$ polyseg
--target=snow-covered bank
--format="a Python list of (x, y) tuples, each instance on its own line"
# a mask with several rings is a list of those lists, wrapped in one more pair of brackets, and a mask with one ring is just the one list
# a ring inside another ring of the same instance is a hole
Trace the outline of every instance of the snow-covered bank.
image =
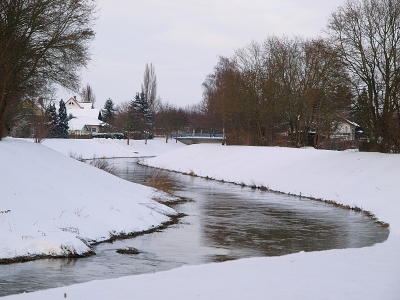
[[(156, 138), (152, 140), (148, 140), (146, 145), (144, 140), (130, 140), (129, 145), (127, 145), (127, 140), (106, 139), (102, 138), (100, 139), (48, 139), (43, 141), (42, 145), (55, 150), (68, 156), (73, 155), (80, 156), (84, 159), (90, 159), (94, 157), (98, 158), (103, 157), (111, 158), (112, 157), (132, 157), (155, 156), (183, 147), (185, 145), (179, 142), (177, 143), (173, 140), (169, 140), (167, 144), (164, 138)], [(31, 138), (29, 141), (33, 141)]]
[(385, 243), (372, 247), (359, 249), (337, 250), (293, 254), (279, 257), (253, 258), (227, 262), (193, 266), (186, 266), (169, 271), (97, 281), (65, 287), (6, 297), (3, 299), (29, 299), (33, 300), (54, 299), (63, 299), (65, 293), (66, 299), (83, 300), (106, 300), (110, 299), (127, 300), (135, 299), (146, 300), (171, 299), (236, 300), (263, 300), (267, 299), (288, 300), (298, 299), (311, 300), (327, 299), (338, 300), (346, 300), (350, 299), (369, 300), (383, 299), (388, 300), (399, 300), (399, 291), (399, 271), (398, 264), (390, 264), (385, 256), (394, 257), (399, 254), (395, 247), (384, 247)]
[(316, 150), (312, 148), (301, 149), (274, 147), (255, 147), (227, 146), (199, 144), (186, 147), (154, 158), (146, 159), (143, 163), (153, 166), (185, 173), (193, 173), (200, 176), (249, 185), (265, 186), (271, 190), (309, 197), (331, 200), (341, 204), (360, 207), (375, 214), (379, 220), (390, 224), (391, 233), (400, 235), (400, 155), (361, 152)]
[(72, 254), (81, 255), (91, 250), (84, 242), (104, 241), (115, 235), (146, 231), (158, 226), (170, 220), (169, 215), (176, 215), (175, 211), (152, 200), (153, 197), (159, 196), (153, 189), (128, 182), (38, 144), (14, 139), (6, 139), (0, 142), (0, 163), (1, 167), (0, 178), (1, 187), (0, 192), (0, 259), (5, 260), (23, 256), (30, 257), (44, 255), (56, 256)]
[(61, 299), (66, 295), (67, 299), (250, 299), (389, 299), (398, 300), (400, 293), (400, 194), (398, 182), (400, 175), (400, 156), (374, 153), (341, 152), (304, 149), (239, 147), (215, 145), (192, 145), (147, 160), (147, 163), (154, 166), (241, 183), (264, 185), (274, 190), (332, 200), (348, 205), (361, 207), (374, 213), (381, 220), (390, 224), (390, 236), (386, 242), (369, 247), (358, 249), (346, 249), (304, 253), (304, 252), (278, 257), (256, 258), (197, 266), (184, 267), (169, 271), (102, 281), (97, 281), (27, 294), (5, 297), (5, 299)]

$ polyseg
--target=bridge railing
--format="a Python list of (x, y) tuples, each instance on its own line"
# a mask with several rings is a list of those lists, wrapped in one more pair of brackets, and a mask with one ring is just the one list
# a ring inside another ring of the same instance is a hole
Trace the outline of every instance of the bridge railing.
[[(224, 136), (223, 134), (213, 133), (188, 133), (186, 134), (178, 134), (177, 137), (185, 137), (189, 138), (194, 137), (205, 137), (211, 138), (209, 137), (223, 138)], [(175, 138), (175, 135), (174, 136)]]

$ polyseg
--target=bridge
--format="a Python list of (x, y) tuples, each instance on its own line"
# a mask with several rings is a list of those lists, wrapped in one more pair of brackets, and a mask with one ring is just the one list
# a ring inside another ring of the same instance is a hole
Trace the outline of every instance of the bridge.
[(178, 141), (179, 141), (187, 145), (197, 144), (201, 144), (205, 143), (210, 144), (220, 144), (225, 145), (226, 141), (226, 135), (222, 134), (208, 133), (196, 133), (194, 134), (181, 134), (177, 136), (173, 137)]

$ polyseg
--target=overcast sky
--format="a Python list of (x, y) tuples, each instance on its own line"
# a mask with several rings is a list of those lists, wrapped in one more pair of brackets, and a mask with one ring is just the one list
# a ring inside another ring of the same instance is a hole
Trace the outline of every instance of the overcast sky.
[[(153, 63), (157, 75), (158, 93), (162, 100), (181, 106), (200, 103), (202, 96), (202, 84), (207, 75), (212, 72), (218, 60), (218, 56), (232, 56), (235, 49), (243, 47), (253, 40), (260, 42), (270, 35), (289, 36), (300, 35), (306, 37), (313, 37), (323, 35), (322, 31), (325, 27), (329, 16), (345, 0), (186, 0), (98, 0), (98, 19), (95, 27), (96, 37), (92, 45), (93, 51), (92, 61), (82, 73), (82, 84), (90, 83), (97, 98), (95, 108), (102, 108), (106, 99), (110, 98), (116, 103), (131, 100), (140, 89), (146, 63)], [(66, 100), (74, 93), (60, 91), (58, 97)]]

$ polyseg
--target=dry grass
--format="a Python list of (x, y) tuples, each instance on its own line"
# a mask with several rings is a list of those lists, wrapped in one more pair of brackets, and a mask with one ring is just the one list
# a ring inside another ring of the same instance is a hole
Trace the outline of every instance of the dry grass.
[(103, 157), (104, 158), (96, 158), (94, 157), (89, 163), (90, 165), (100, 169), (109, 173), (115, 175), (115, 166), (109, 163), (109, 161)]
[(160, 169), (154, 169), (150, 177), (147, 182), (147, 185), (151, 187), (155, 188), (164, 192), (171, 195), (174, 195), (176, 185), (177, 185), (175, 177), (173, 173)]
[(251, 180), (250, 184), (250, 188), (253, 189), (257, 189), (257, 185), (254, 180)]
[(100, 158), (96, 158), (95, 156), (91, 159), (83, 159), (82, 155), (78, 155), (77, 153), (70, 151), (69, 152), (69, 156), (81, 162), (88, 162), (89, 164), (90, 165), (100, 169), (109, 173), (115, 175), (115, 166), (109, 163), (109, 161), (104, 157)]
[(70, 157), (75, 159), (81, 162), (84, 162), (84, 160), (82, 156), (83, 155), (78, 155), (77, 153), (70, 150), (69, 153), (69, 155)]

